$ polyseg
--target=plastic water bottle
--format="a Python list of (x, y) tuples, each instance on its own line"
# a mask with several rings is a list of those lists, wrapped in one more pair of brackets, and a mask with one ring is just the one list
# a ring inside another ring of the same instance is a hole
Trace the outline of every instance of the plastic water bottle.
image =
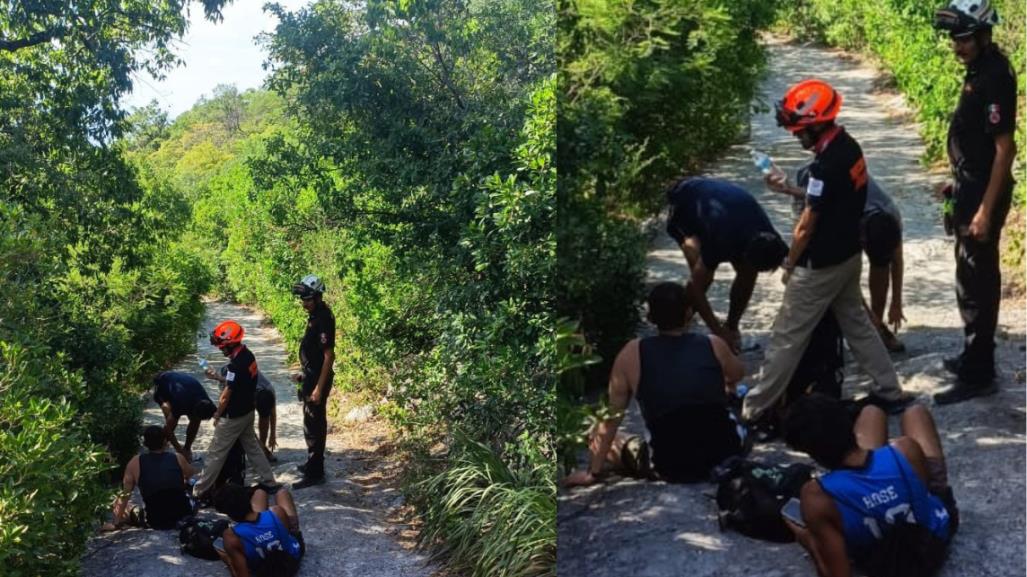
[(199, 365), (201, 369), (202, 370), (206, 371), (208, 369), (209, 365), (208, 361), (204, 358), (200, 358), (199, 361)]
[(770, 175), (776, 180), (783, 180), (785, 176), (784, 172), (775, 165), (769, 155), (757, 150), (751, 149), (750, 155), (756, 168), (760, 170), (763, 175)]

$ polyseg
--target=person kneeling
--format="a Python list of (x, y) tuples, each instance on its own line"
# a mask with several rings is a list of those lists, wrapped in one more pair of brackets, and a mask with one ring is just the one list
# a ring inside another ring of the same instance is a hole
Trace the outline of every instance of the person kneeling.
[(784, 423), (785, 442), (791, 447), (808, 454), (830, 472), (805, 484), (800, 491), (800, 511), (805, 527), (787, 520), (798, 541), (810, 553), (820, 577), (848, 577), (851, 573), (850, 560), (876, 577), (895, 575), (910, 577), (933, 575), (945, 560), (948, 544), (958, 525), (958, 513), (948, 480), (940, 439), (930, 413), (921, 405), (907, 409), (901, 417), (902, 436), (887, 444), (887, 416), (876, 406), (864, 407), (853, 424), (851, 413), (837, 399), (813, 393), (796, 401), (789, 410)]
[(651, 439), (652, 463), (659, 477), (670, 482), (695, 482), (709, 480), (710, 470), (729, 457), (745, 452), (745, 431), (728, 408), (728, 397), (744, 374), (744, 367), (726, 342), (718, 336), (688, 333), (687, 326), (691, 306), (685, 288), (671, 281), (654, 286), (648, 297), (648, 319), (658, 326), (659, 335), (629, 341), (616, 357), (609, 381), (609, 405), (616, 416), (601, 423), (592, 438), (589, 469), (573, 472), (563, 481), (566, 486), (594, 483), (606, 462), (641, 471), (647, 470), (647, 448), (634, 449), (635, 438), (616, 434), (621, 418), (632, 396), (636, 396)]
[(291, 495), (286, 489), (280, 489), (276, 494), (276, 505), (269, 507), (268, 493), (258, 488), (250, 496), (250, 490), (230, 483), (218, 491), (214, 499), (215, 509), (236, 522), (225, 531), (215, 546), (233, 577), (247, 577), (252, 574), (257, 576), (290, 577), (296, 574), (305, 549), (295, 505)]

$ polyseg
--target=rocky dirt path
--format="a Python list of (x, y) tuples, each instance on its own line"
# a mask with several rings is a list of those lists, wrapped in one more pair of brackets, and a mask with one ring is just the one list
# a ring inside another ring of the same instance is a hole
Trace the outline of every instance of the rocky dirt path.
[[(383, 469), (384, 453), (389, 452), (385, 428), (366, 421), (330, 434), (326, 462), (328, 483), (294, 492), (307, 549), (299, 574), (306, 577), (428, 577), (434, 570), (425, 557), (411, 550), (406, 528), (400, 521), (392, 522), (404, 501)], [(240, 322), (247, 332), (245, 341), (256, 356), (260, 369), (275, 386), (278, 399), (278, 463), (273, 465), (279, 483), (294, 483), (300, 479), (294, 467), (307, 459), (302, 429), (302, 410), (288, 376), (287, 349), (295, 345), (284, 342), (258, 311), (222, 302), (210, 302), (197, 339), (197, 353), (182, 360), (174, 369), (192, 374), (206, 384), (212, 399), (217, 399), (216, 383), (204, 379), (198, 364), (200, 356), (218, 368), (225, 360), (209, 343), (206, 336), (218, 321), (231, 318)], [(177, 531), (128, 530), (94, 536), (83, 559), (82, 577), (225, 577), (229, 572), (221, 562), (210, 562), (179, 554)], [(204, 422), (194, 446), (194, 454), (204, 455), (213, 430)], [(144, 420), (146, 424), (162, 424), (160, 409), (148, 399)], [(187, 419), (182, 419), (177, 434), (183, 439)], [(213, 510), (204, 510), (200, 516), (213, 517)]]
[[(961, 324), (955, 302), (953, 244), (942, 232), (937, 204), (931, 198), (931, 186), (945, 177), (928, 173), (917, 162), (924, 148), (915, 128), (906, 118), (901, 97), (876, 89), (880, 77), (873, 69), (837, 52), (769, 40), (769, 70), (760, 90), (762, 100), (769, 104), (793, 83), (811, 75), (831, 82), (845, 97), (839, 120), (862, 145), (871, 173), (895, 199), (904, 217), (905, 278), (904, 301), (908, 323), (899, 334), (909, 351), (893, 357), (902, 385), (930, 405), (930, 394), (952, 381), (941, 365), (942, 357), (958, 351), (962, 340)], [(597, 486), (560, 492), (558, 515), (560, 576), (756, 576), (775, 577), (814, 576), (815, 571), (799, 545), (777, 545), (718, 530), (712, 484), (684, 485), (616, 479)], [(962, 524), (942, 577), (1023, 576), (1025, 503), (1024, 305), (1022, 298), (1003, 302), (997, 353), (1001, 390), (996, 396), (933, 409), (948, 459), (949, 473), (962, 514)], [(750, 146), (766, 152), (794, 178), (794, 170), (809, 158), (791, 135), (777, 127), (771, 112), (751, 116), (751, 141), (732, 147), (706, 171), (709, 176), (735, 181), (753, 193), (767, 210), (778, 230), (790, 240), (793, 218), (789, 199), (765, 189), (747, 154)], [(778, 274), (761, 276), (741, 328), (750, 341), (764, 346), (784, 292)], [(688, 268), (679, 250), (659, 226), (648, 255), (648, 282), (687, 279)], [(719, 315), (725, 314), (732, 273), (728, 266), (720, 268), (709, 296)], [(848, 357), (846, 396), (861, 396), (866, 392), (868, 379)], [(774, 461), (801, 459), (778, 442), (756, 447), (753, 457)], [(762, 362), (762, 347), (745, 355), (750, 381)], [(638, 432), (644, 430), (635, 405), (625, 421), (625, 428)]]

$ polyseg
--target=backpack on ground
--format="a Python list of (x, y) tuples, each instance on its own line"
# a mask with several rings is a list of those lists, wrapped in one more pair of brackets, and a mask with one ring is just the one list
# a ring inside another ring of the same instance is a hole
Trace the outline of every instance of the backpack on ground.
[(214, 546), (215, 541), (220, 538), (229, 525), (227, 520), (216, 520), (210, 521), (191, 518), (184, 522), (180, 530), (179, 538), (181, 545), (180, 549), (182, 553), (207, 560), (218, 560), (219, 556)]
[(753, 538), (781, 543), (794, 542), (794, 535), (784, 522), (779, 511), (790, 498), (797, 497), (803, 484), (812, 478), (813, 467), (805, 464), (770, 465), (734, 456), (714, 470), (714, 480), (718, 485), (716, 500), (719, 511), (718, 520), (722, 531), (725, 527)]

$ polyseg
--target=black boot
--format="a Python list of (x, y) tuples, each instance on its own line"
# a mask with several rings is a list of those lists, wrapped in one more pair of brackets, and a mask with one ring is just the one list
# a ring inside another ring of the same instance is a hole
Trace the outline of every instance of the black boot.
[(934, 395), (935, 404), (942, 405), (956, 403), (978, 397), (986, 396), (994, 394), (998, 392), (998, 385), (991, 379), (976, 381), (969, 381), (959, 378), (952, 386)]

